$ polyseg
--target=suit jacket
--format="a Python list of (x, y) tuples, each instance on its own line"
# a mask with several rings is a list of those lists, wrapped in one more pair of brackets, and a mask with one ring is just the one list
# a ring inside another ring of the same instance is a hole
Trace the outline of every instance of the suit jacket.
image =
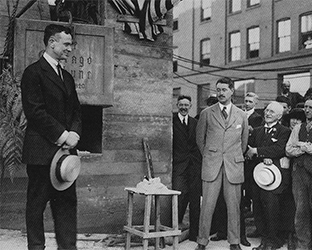
[(26, 68), (23, 74), (21, 83), (23, 108), (27, 119), (27, 127), (24, 140), (22, 161), (27, 164), (40, 165), (49, 165), (55, 153), (58, 149), (56, 142), (65, 130), (70, 131), (74, 131), (80, 135), (81, 133), (81, 113), (80, 106), (75, 87), (74, 79), (69, 72), (62, 70), (64, 82), (60, 78), (49, 63), (42, 57), (39, 60)]
[(264, 126), (259, 127), (255, 128), (251, 135), (249, 139), (249, 145), (252, 147), (256, 147), (258, 152), (258, 156), (254, 157), (251, 162), (251, 167), (254, 168), (258, 163), (262, 162), (264, 158), (269, 158), (273, 160), (273, 164), (277, 166), (280, 170), (282, 174), (282, 182), (280, 186), (275, 190), (271, 192), (280, 193), (287, 188), (290, 183), (290, 169), (282, 169), (280, 163), (280, 159), (286, 155), (285, 148), (286, 148), (286, 144), (291, 133), (290, 129), (278, 123), (274, 126), (273, 126), (270, 133), (265, 133), (265, 130)]
[(304, 102), (304, 97), (300, 94), (297, 92), (289, 92), (288, 98), (290, 99), (291, 107), (294, 108), (295, 108), (298, 103)]
[(198, 172), (200, 175), (201, 163), (201, 158), (202, 158), (196, 143), (196, 132), (197, 120), (189, 116), (188, 119), (188, 133), (185, 129), (178, 116), (178, 114), (174, 114), (173, 117), (173, 172), (176, 174), (182, 174), (188, 166), (191, 160), (195, 168), (193, 170)]
[(263, 118), (260, 114), (255, 111), (248, 117), (248, 124), (253, 128), (261, 126), (263, 122)]
[(209, 107), (208, 107), (201, 112), (197, 127), (197, 134), (196, 138), (198, 146), (203, 156), (202, 171), (202, 179), (205, 181), (214, 181), (219, 172), (223, 163), (228, 180), (232, 183), (244, 183), (244, 158), (243, 153), (246, 149), (248, 141), (248, 124), (247, 117), (244, 111), (233, 105), (232, 106), (227, 123), (223, 117), (218, 103)]

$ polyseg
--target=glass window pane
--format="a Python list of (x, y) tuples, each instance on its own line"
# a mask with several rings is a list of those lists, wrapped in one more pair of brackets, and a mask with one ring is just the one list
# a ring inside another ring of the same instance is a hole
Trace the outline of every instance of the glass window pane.
[(255, 5), (260, 3), (260, 0), (250, 0), (250, 5)]
[(211, 0), (202, 0), (201, 3), (202, 19), (209, 19), (211, 16)]
[(301, 17), (301, 32), (303, 32), (312, 31), (312, 14), (310, 15), (306, 15)]
[(278, 24), (278, 35), (279, 37), (286, 36), (290, 35), (291, 32), (290, 27), (290, 20), (287, 20), (283, 21), (279, 21)]
[(257, 27), (255, 28), (249, 29), (248, 32), (248, 37), (249, 43), (255, 43), (260, 41), (259, 32), (259, 30), (260, 32), (259, 27)]
[(289, 81), (291, 85), (290, 86), (290, 91), (293, 92), (299, 92), (303, 97), (305, 93), (310, 86), (310, 72), (304, 72), (306, 73), (291, 74), (282, 76), (284, 81)]
[(232, 10), (230, 11), (235, 12), (241, 10), (241, 0), (232, 0)]

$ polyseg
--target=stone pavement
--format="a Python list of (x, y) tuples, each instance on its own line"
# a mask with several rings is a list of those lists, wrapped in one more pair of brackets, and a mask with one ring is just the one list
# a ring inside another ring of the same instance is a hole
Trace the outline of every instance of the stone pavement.
[[(122, 235), (95, 234), (86, 235), (82, 234), (78, 234), (78, 239), (77, 246), (79, 250), (83, 250), (92, 249), (96, 250), (100, 249), (115, 250), (124, 250), (124, 239)], [(0, 229), (0, 249), (7, 250), (27, 250), (26, 240), (26, 236), (23, 232), (15, 230)], [(210, 242), (206, 249), (207, 250), (229, 250), (229, 244), (224, 240), (217, 242)], [(46, 233), (46, 250), (56, 250), (56, 244), (53, 233)], [(194, 250), (197, 244), (188, 240), (179, 243), (179, 250)], [(252, 245), (251, 247), (247, 247), (241, 246), (243, 250), (250, 250), (254, 247), (259, 245), (261, 239), (254, 239), (248, 238)], [(141, 250), (143, 245), (136, 240), (131, 249), (136, 250)], [(166, 245), (165, 250), (172, 250), (172, 246)], [(279, 250), (287, 250), (286, 244)], [(150, 245), (149, 249), (154, 249), (154, 247)]]

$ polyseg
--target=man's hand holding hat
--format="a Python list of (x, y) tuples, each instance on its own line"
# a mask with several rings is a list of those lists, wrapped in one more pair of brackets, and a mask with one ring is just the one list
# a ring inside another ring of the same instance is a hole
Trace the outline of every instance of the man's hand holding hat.
[(69, 131), (68, 135), (65, 141), (65, 144), (61, 147), (64, 149), (69, 149), (73, 148), (77, 145), (80, 138), (80, 137), (77, 133), (73, 131)]

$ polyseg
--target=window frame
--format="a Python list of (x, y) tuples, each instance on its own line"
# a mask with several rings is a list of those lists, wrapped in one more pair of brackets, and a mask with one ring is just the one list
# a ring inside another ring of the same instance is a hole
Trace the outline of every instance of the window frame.
[[(240, 61), (241, 59), (241, 44), (242, 46), (241, 39), (241, 33), (238, 29), (237, 31), (233, 31), (229, 33), (229, 62), (231, 62)], [(232, 43), (232, 35), (234, 35), (235, 34), (239, 34), (239, 46), (233, 47), (231, 47)], [(234, 48), (238, 48), (239, 50), (239, 58), (234, 60), (233, 59), (233, 52), (232, 54)]]
[[(205, 38), (201, 40), (200, 41), (200, 67), (208, 66), (210, 64), (211, 56), (211, 42), (210, 38)], [(209, 52), (204, 54), (203, 50), (204, 48), (203, 46), (205, 42), (209, 42)], [(209, 55), (209, 58), (204, 58), (204, 55)], [(203, 61), (206, 60), (208, 61)]]
[[(206, 0), (201, 0), (201, 22), (209, 20), (211, 20), (212, 12), (212, 0)], [(208, 17), (204, 17), (205, 10), (209, 10), (210, 8), (210, 15)], [(205, 2), (209, 1), (210, 4), (209, 4), (207, 8), (203, 8), (203, 2), (206, 1)]]
[[(240, 0), (229, 0), (229, 12), (230, 14), (240, 12), (242, 9), (242, 1)], [(237, 9), (233, 10), (234, 5), (233, 2), (236, 1), (240, 3), (239, 9)]]
[[(306, 48), (303, 41), (309, 37), (311, 37), (312, 39), (312, 11), (311, 11), (304, 13), (299, 16), (300, 29), (299, 30), (299, 49), (310, 49), (308, 48)], [(305, 32), (302, 31), (303, 25), (302, 18), (306, 16), (311, 16), (311, 29)], [(303, 40), (303, 35), (306, 38), (304, 39)]]
[[(254, 58), (258, 58), (260, 54), (260, 27), (258, 26), (252, 26), (248, 28), (247, 29), (247, 47), (246, 45), (247, 51), (247, 58), (249, 59)], [(254, 29), (258, 29), (258, 41), (256, 42), (251, 43), (250, 40), (250, 36), (249, 32)], [(256, 50), (251, 50), (251, 45), (253, 45), (254, 44), (258, 44), (258, 49)], [(255, 56), (251, 56), (252, 51), (257, 51), (257, 55)]]
[[(255, 82), (256, 82), (254, 78), (250, 78), (248, 79), (242, 80), (238, 80), (234, 81), (234, 93), (233, 97), (235, 101), (235, 105), (242, 108), (243, 106), (244, 108), (244, 100), (247, 92), (255, 92)], [(239, 84), (239, 86), (236, 85)], [(243, 89), (240, 89), (241, 88)]]
[[(291, 51), (291, 19), (289, 18), (282, 18), (284, 19), (277, 20), (277, 31), (276, 29), (277, 35), (277, 47), (276, 51), (279, 55), (279, 53), (283, 53)], [(286, 22), (289, 21), (289, 35), (285, 35), (280, 37), (279, 34), (280, 29), (279, 28), (279, 24), (282, 22)], [(282, 47), (280, 43), (280, 42), (283, 37), (283, 40), (287, 38), (289, 38), (289, 50), (285, 50), (281, 51), (281, 47)]]

